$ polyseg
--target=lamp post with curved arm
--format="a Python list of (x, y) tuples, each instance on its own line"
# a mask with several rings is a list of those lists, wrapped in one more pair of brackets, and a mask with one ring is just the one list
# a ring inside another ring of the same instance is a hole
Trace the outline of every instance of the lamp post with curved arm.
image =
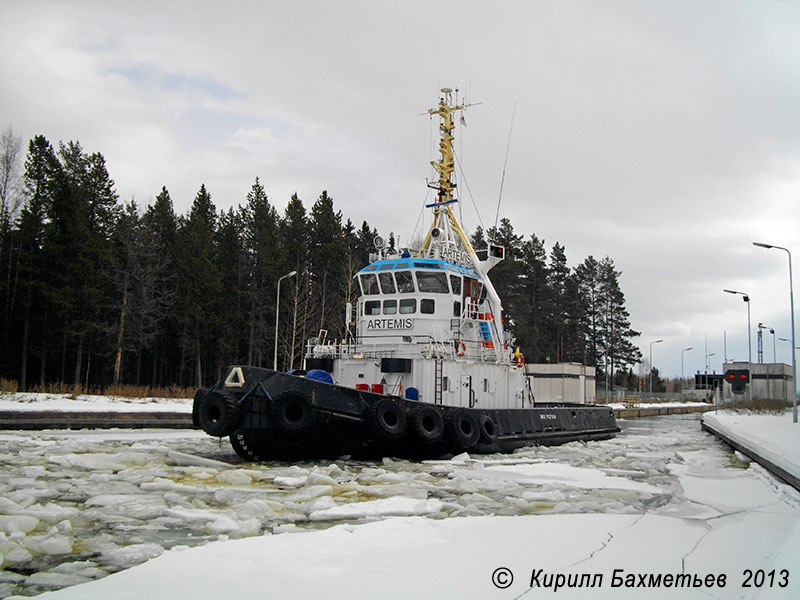
[(279, 278), (277, 285), (276, 304), (275, 332), (274, 355), (273, 370), (277, 371), (278, 336), (279, 315), (280, 295), (280, 285), (282, 280), (296, 275), (297, 271), (293, 271)]
[[(748, 318), (748, 371), (752, 380), (752, 355), (751, 332), (750, 300), (749, 294), (743, 292), (726, 289), (723, 289), (724, 292), (736, 295), (742, 295), (743, 301), (747, 304)], [(748, 398), (751, 403), (752, 401), (752, 385), (748, 384)]]
[(684, 377), (684, 353), (693, 349), (693, 347), (688, 347), (690, 348), (683, 349), (681, 352), (681, 378), (683, 381)]
[(793, 371), (792, 390), (793, 412), (793, 422), (798, 424), (797, 391), (797, 376), (796, 355), (794, 307), (793, 300), (793, 292), (792, 269), (791, 255), (790, 251), (786, 248), (774, 245), (758, 242), (752, 242), (755, 246), (768, 249), (777, 249), (787, 251), (788, 258), (789, 274), (790, 296), (791, 332), (792, 346), (792, 365)]
[(654, 344), (663, 342), (663, 338), (655, 341), (650, 342), (650, 353), (649, 357), (651, 370), (650, 371), (649, 391), (652, 395), (653, 387), (653, 373), (652, 352), (652, 348)]

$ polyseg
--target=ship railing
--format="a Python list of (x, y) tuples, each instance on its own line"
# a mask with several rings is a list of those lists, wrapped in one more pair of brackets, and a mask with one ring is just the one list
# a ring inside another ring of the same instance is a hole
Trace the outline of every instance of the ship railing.
[[(466, 350), (463, 356), (469, 360), (492, 363), (504, 362), (502, 358), (507, 353), (503, 351), (498, 353), (495, 345), (502, 342), (495, 341), (497, 331), (493, 324), (494, 316), (491, 312), (480, 312), (480, 308), (478, 303), (470, 299), (464, 303), (458, 325), (458, 332), (464, 331), (466, 322), (477, 323), (480, 339), (476, 342), (465, 342)], [(457, 354), (461, 356), (457, 348)]]
[(497, 357), (493, 346), (487, 345), (485, 340), (463, 340), (453, 337), (452, 332), (436, 328), (431, 335), (400, 336), (395, 335), (362, 337), (356, 342), (351, 338), (346, 340), (315, 338), (307, 339), (305, 356), (309, 358), (357, 358), (376, 359), (386, 357), (395, 357), (399, 355), (418, 354), (427, 358), (446, 358), (452, 360), (462, 360), (487, 363), (497, 363)]
[(455, 349), (454, 345), (449, 338), (441, 328), (436, 327), (433, 328), (430, 345), (431, 354), (435, 353), (437, 357), (454, 359), (455, 354)]

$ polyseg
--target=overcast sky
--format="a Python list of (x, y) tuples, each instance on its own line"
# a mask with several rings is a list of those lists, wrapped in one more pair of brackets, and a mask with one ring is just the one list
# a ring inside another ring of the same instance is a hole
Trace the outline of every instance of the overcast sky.
[[(747, 361), (747, 309), (741, 299), (722, 292), (723, 288), (746, 291), (752, 298), (752, 355), (756, 362), (756, 324), (762, 322), (790, 339), (787, 253), (752, 247), (754, 239), (796, 250), (800, 223), (800, 1), (670, 1), (388, 2), (15, 2), (0, 0), (0, 79), (0, 126), (12, 126), (25, 142), (40, 133), (52, 142), (79, 140), (86, 151), (103, 153), (121, 199), (147, 204), (166, 186), (178, 212), (185, 213), (204, 182), (219, 210), (241, 204), (257, 176), (281, 213), (295, 190), (308, 209), (325, 188), (345, 217), (410, 240), (433, 173), (427, 162), (435, 157), (436, 123), (420, 113), (436, 105), (439, 87), (450, 86), (476, 105), (465, 111), (466, 127), (458, 127), (456, 147), (466, 178), (460, 181), (464, 226), (493, 225), (510, 131), (511, 137), (500, 214), (511, 220), (517, 232), (564, 244), (571, 267), (590, 255), (614, 259), (645, 360), (653, 345), (653, 362), (665, 375), (680, 375), (683, 348), (686, 374), (704, 369), (707, 338), (710, 369), (720, 373), (727, 331), (727, 357)], [(777, 361), (791, 363), (790, 344), (777, 341)], [(765, 361), (773, 361), (772, 335), (765, 334)]]

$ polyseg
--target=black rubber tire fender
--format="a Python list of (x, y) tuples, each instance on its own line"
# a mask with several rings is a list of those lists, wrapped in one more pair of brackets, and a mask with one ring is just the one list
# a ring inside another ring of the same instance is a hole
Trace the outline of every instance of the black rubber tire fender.
[(478, 442), (480, 434), (480, 427), (477, 416), (471, 411), (465, 410), (454, 410), (447, 418), (445, 424), (445, 435), (449, 442), (455, 446), (457, 450), (467, 450), (471, 448)]
[(479, 418), (480, 440), (482, 443), (489, 444), (495, 443), (497, 440), (498, 432), (497, 425), (492, 417), (488, 415), (481, 415)]
[(411, 419), (412, 430), (418, 439), (427, 445), (435, 444), (443, 438), (445, 426), (443, 417), (440, 411), (431, 406), (419, 406), (414, 409)]
[(371, 429), (376, 435), (385, 440), (390, 441), (398, 440), (405, 434), (407, 425), (407, 417), (401, 406), (396, 402), (389, 398), (382, 398), (370, 406), (368, 410), (368, 421)]
[(206, 394), (204, 398), (199, 402), (198, 413), (198, 418), (200, 425), (205, 432), (214, 437), (223, 437), (228, 436), (236, 430), (241, 419), (241, 412), (239, 402), (233, 394), (223, 391), (214, 391)]
[(306, 431), (315, 423), (315, 410), (308, 398), (298, 392), (285, 392), (272, 400), (269, 411), (271, 426), (290, 436), (296, 436)]
[(200, 407), (204, 398), (209, 391), (205, 388), (199, 388), (194, 395), (192, 410), (192, 423), (193, 427), (198, 429), (201, 428), (200, 418), (199, 415), (200, 411)]

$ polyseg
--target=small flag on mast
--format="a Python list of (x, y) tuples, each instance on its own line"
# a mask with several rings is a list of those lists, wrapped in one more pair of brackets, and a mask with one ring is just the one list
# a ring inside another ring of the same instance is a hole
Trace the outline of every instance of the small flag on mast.
[(466, 121), (462, 112), (460, 115), (460, 122), (462, 126), (467, 126)]

